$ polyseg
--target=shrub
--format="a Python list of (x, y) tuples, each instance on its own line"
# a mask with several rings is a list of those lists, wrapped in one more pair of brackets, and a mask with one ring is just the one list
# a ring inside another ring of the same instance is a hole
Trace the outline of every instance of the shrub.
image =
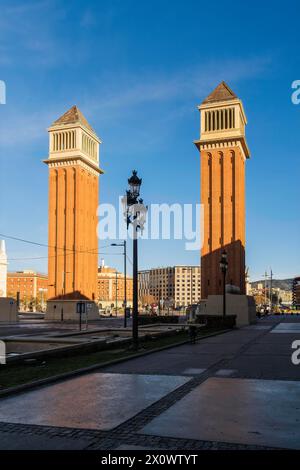
[(167, 316), (159, 315), (161, 316), (155, 315), (139, 315), (138, 317), (138, 321), (140, 325), (152, 324), (157, 323), (170, 323), (174, 324), (178, 323), (180, 317), (176, 316)]
[(236, 315), (226, 315), (224, 318), (223, 315), (208, 315), (202, 314), (204, 315), (198, 315), (196, 318), (195, 323), (204, 324), (205, 324), (207, 328), (234, 328), (236, 325)]

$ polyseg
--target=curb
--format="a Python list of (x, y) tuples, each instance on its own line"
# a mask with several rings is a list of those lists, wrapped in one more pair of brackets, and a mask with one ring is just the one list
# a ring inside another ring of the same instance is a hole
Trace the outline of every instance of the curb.
[[(185, 340), (172, 345), (168, 345), (141, 352), (120, 358), (107, 361), (101, 364), (96, 364), (72, 371), (53, 376), (23, 384), (0, 391), (0, 398), (16, 394), (39, 387), (83, 375), (109, 366), (118, 364), (126, 361), (169, 349), (191, 343), (190, 340)], [(200, 341), (207, 338), (220, 335), (233, 330), (231, 329), (226, 329), (197, 338), (196, 341)]]

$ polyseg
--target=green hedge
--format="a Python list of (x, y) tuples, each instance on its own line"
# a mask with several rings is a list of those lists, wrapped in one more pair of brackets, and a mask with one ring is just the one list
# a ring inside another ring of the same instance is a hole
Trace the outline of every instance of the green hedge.
[(207, 315), (203, 314), (196, 317), (195, 323), (204, 324), (209, 328), (216, 328), (220, 327), (233, 328), (236, 326), (236, 315), (226, 315), (224, 318), (223, 315)]
[(159, 323), (168, 323), (177, 324), (179, 320), (179, 316), (156, 315), (139, 315), (138, 317), (138, 321), (140, 325), (152, 324)]

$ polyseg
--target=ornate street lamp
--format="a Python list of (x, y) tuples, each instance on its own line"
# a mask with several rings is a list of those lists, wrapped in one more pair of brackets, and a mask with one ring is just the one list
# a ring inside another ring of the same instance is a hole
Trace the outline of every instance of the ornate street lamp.
[(129, 192), (136, 202), (137, 202), (137, 198), (139, 197), (140, 193), (140, 188), (142, 183), (142, 179), (140, 179), (137, 175), (137, 171), (135, 170), (132, 171), (132, 176), (128, 179), (128, 183), (130, 188)]
[(220, 266), (220, 268), (223, 274), (223, 317), (227, 316), (226, 315), (226, 274), (228, 269), (227, 252), (224, 250), (221, 255)]
[(138, 349), (138, 242), (138, 230), (142, 232), (146, 221), (147, 207), (145, 207), (141, 198), (139, 198), (142, 181), (137, 175), (137, 171), (133, 169), (131, 177), (128, 180), (129, 188), (122, 200), (124, 217), (128, 228), (131, 223), (133, 227), (133, 299), (132, 322), (133, 349)]

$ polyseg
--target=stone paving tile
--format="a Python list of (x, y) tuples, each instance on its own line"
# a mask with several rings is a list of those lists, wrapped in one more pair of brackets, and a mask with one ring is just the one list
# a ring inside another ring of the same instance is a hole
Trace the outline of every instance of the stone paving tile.
[[(155, 447), (150, 447), (135, 445), (126, 444), (122, 444), (120, 445), (113, 450), (119, 451), (124, 450), (129, 451), (129, 450), (133, 451), (144, 450), (157, 450), (157, 448)], [(169, 450), (166, 448), (162, 449), (161, 447), (160, 450)]]
[(89, 450), (105, 449), (122, 450), (136, 450), (140, 449), (147, 450), (155, 450), (162, 451), (179, 450), (183, 451), (190, 450), (265, 450), (272, 448), (265, 446), (249, 445), (245, 445), (237, 443), (229, 443), (213, 441), (201, 441), (194, 439), (179, 439), (154, 436), (138, 435), (135, 434), (125, 437), (113, 439), (108, 439), (104, 442), (96, 441), (89, 448)]
[(245, 355), (235, 358), (230, 362), (230, 366), (232, 369), (236, 369), (235, 377), (244, 378), (256, 378), (272, 380), (272, 379), (293, 380), (297, 381), (300, 380), (300, 367), (292, 364), (290, 357), (286, 355), (282, 356), (258, 355)]
[[(199, 358), (202, 354), (217, 355), (223, 355), (234, 354), (239, 351), (240, 347), (240, 343), (231, 342), (215, 343), (205, 343), (204, 341), (200, 341), (200, 343), (196, 344), (192, 351), (189, 345), (189, 352), (192, 356), (197, 355)], [(183, 346), (179, 352), (182, 354), (184, 350)]]
[[(263, 356), (270, 355), (275, 357), (280, 356), (287, 356), (291, 357), (292, 351), (291, 346), (292, 342), (277, 342), (276, 345), (272, 342), (264, 342), (260, 341), (250, 346), (244, 354), (245, 355), (250, 355)], [(298, 338), (300, 340), (300, 334)]]
[(183, 371), (183, 373), (186, 375), (199, 375), (203, 373), (207, 369), (199, 368), (188, 368)]
[(300, 323), (292, 322), (283, 322), (278, 325), (272, 330), (272, 334), (277, 333), (285, 334), (290, 333), (300, 334)]
[(43, 433), (24, 433), (20, 434), (19, 431), (13, 433), (1, 432), (0, 430), (0, 450), (84, 450), (89, 444), (89, 439), (82, 438), (80, 439), (72, 439), (72, 437), (66, 435), (62, 437), (51, 437), (48, 435), (46, 439)]
[(105, 368), (103, 372), (115, 373), (142, 374), (152, 374), (156, 375), (159, 374), (180, 375), (184, 375), (184, 371), (187, 367), (194, 368), (202, 368), (206, 369), (221, 359), (221, 354), (205, 354), (197, 355), (196, 353), (188, 355), (179, 353), (170, 355), (166, 354), (161, 356), (158, 352), (157, 354), (150, 355), (154, 357), (149, 357), (149, 356), (133, 359), (127, 362)]
[[(144, 357), (141, 361), (135, 359), (112, 367), (109, 372), (121, 374), (136, 374), (140, 369), (144, 374), (146, 368), (148, 374), (158, 373), (166, 375), (177, 370), (176, 375), (182, 374), (187, 368), (194, 369), (206, 369), (203, 373), (197, 374), (186, 383), (180, 386), (117, 427), (110, 431), (106, 431), (33, 425), (22, 425), (6, 423), (0, 423), (0, 433), (4, 433), (12, 438), (17, 434), (40, 437), (45, 440), (46, 449), (49, 441), (58, 438), (87, 443), (86, 449), (114, 449), (122, 445), (136, 446), (144, 448), (173, 450), (230, 449), (242, 448), (247, 449), (259, 449), (267, 447), (232, 443), (227, 443), (215, 441), (201, 441), (193, 439), (176, 439), (167, 437), (138, 434), (140, 430), (155, 418), (163, 413), (183, 398), (198, 386), (221, 370), (234, 370), (233, 362), (245, 358), (249, 361), (252, 357), (246, 353), (261, 342), (273, 342), (277, 344), (271, 337), (276, 338), (280, 336), (288, 339), (289, 334), (270, 334), (266, 328), (250, 328), (237, 330), (218, 336), (208, 338), (194, 345), (186, 345)], [(259, 320), (258, 326), (266, 325), (272, 328), (279, 322), (277, 318)], [(216, 345), (210, 349), (208, 346), (209, 353), (197, 353), (197, 349), (204, 349), (209, 345)], [(252, 365), (247, 369), (242, 371), (246, 373), (254, 372)], [(281, 364), (277, 369), (277, 373), (285, 373)], [(214, 349), (218, 350), (221, 354), (211, 354)], [(274, 362), (273, 356), (269, 355), (270, 362)], [(252, 355), (260, 362), (260, 356)], [(227, 354), (223, 353), (227, 347)], [(234, 374), (242, 372), (238, 370)]]
[(290, 345), (294, 339), (300, 339), (300, 332), (296, 333), (295, 331), (294, 333), (290, 333), (280, 334), (282, 333), (276, 334), (278, 333), (267, 334), (266, 337), (257, 339), (257, 343), (270, 344), (274, 344), (272, 345), (276, 346), (280, 344), (285, 344)]
[(138, 432), (144, 434), (178, 438), (182, 438), (233, 443), (239, 443), (243, 445), (259, 445), (263, 444), (273, 447), (296, 449), (300, 449), (300, 408), (299, 404), (300, 382), (290, 381), (280, 381), (252, 380), (220, 378), (210, 378), (195, 388), (163, 413), (160, 414)]
[(233, 376), (238, 372), (234, 369), (219, 369), (215, 374), (215, 376), (220, 377), (228, 377)]
[[(0, 401), (0, 421), (30, 424), (40, 424), (73, 428), (94, 429), (106, 430), (111, 429), (132, 417), (178, 387), (187, 382), (189, 378), (174, 376), (157, 376), (114, 374), (93, 373), (81, 376), (14, 396), (5, 398)], [(119, 400), (121, 391), (124, 400)]]
[(263, 325), (257, 324), (259, 325), (250, 325), (243, 328), (243, 329), (247, 331), (250, 330), (268, 330), (272, 328), (272, 326), (270, 325)]

